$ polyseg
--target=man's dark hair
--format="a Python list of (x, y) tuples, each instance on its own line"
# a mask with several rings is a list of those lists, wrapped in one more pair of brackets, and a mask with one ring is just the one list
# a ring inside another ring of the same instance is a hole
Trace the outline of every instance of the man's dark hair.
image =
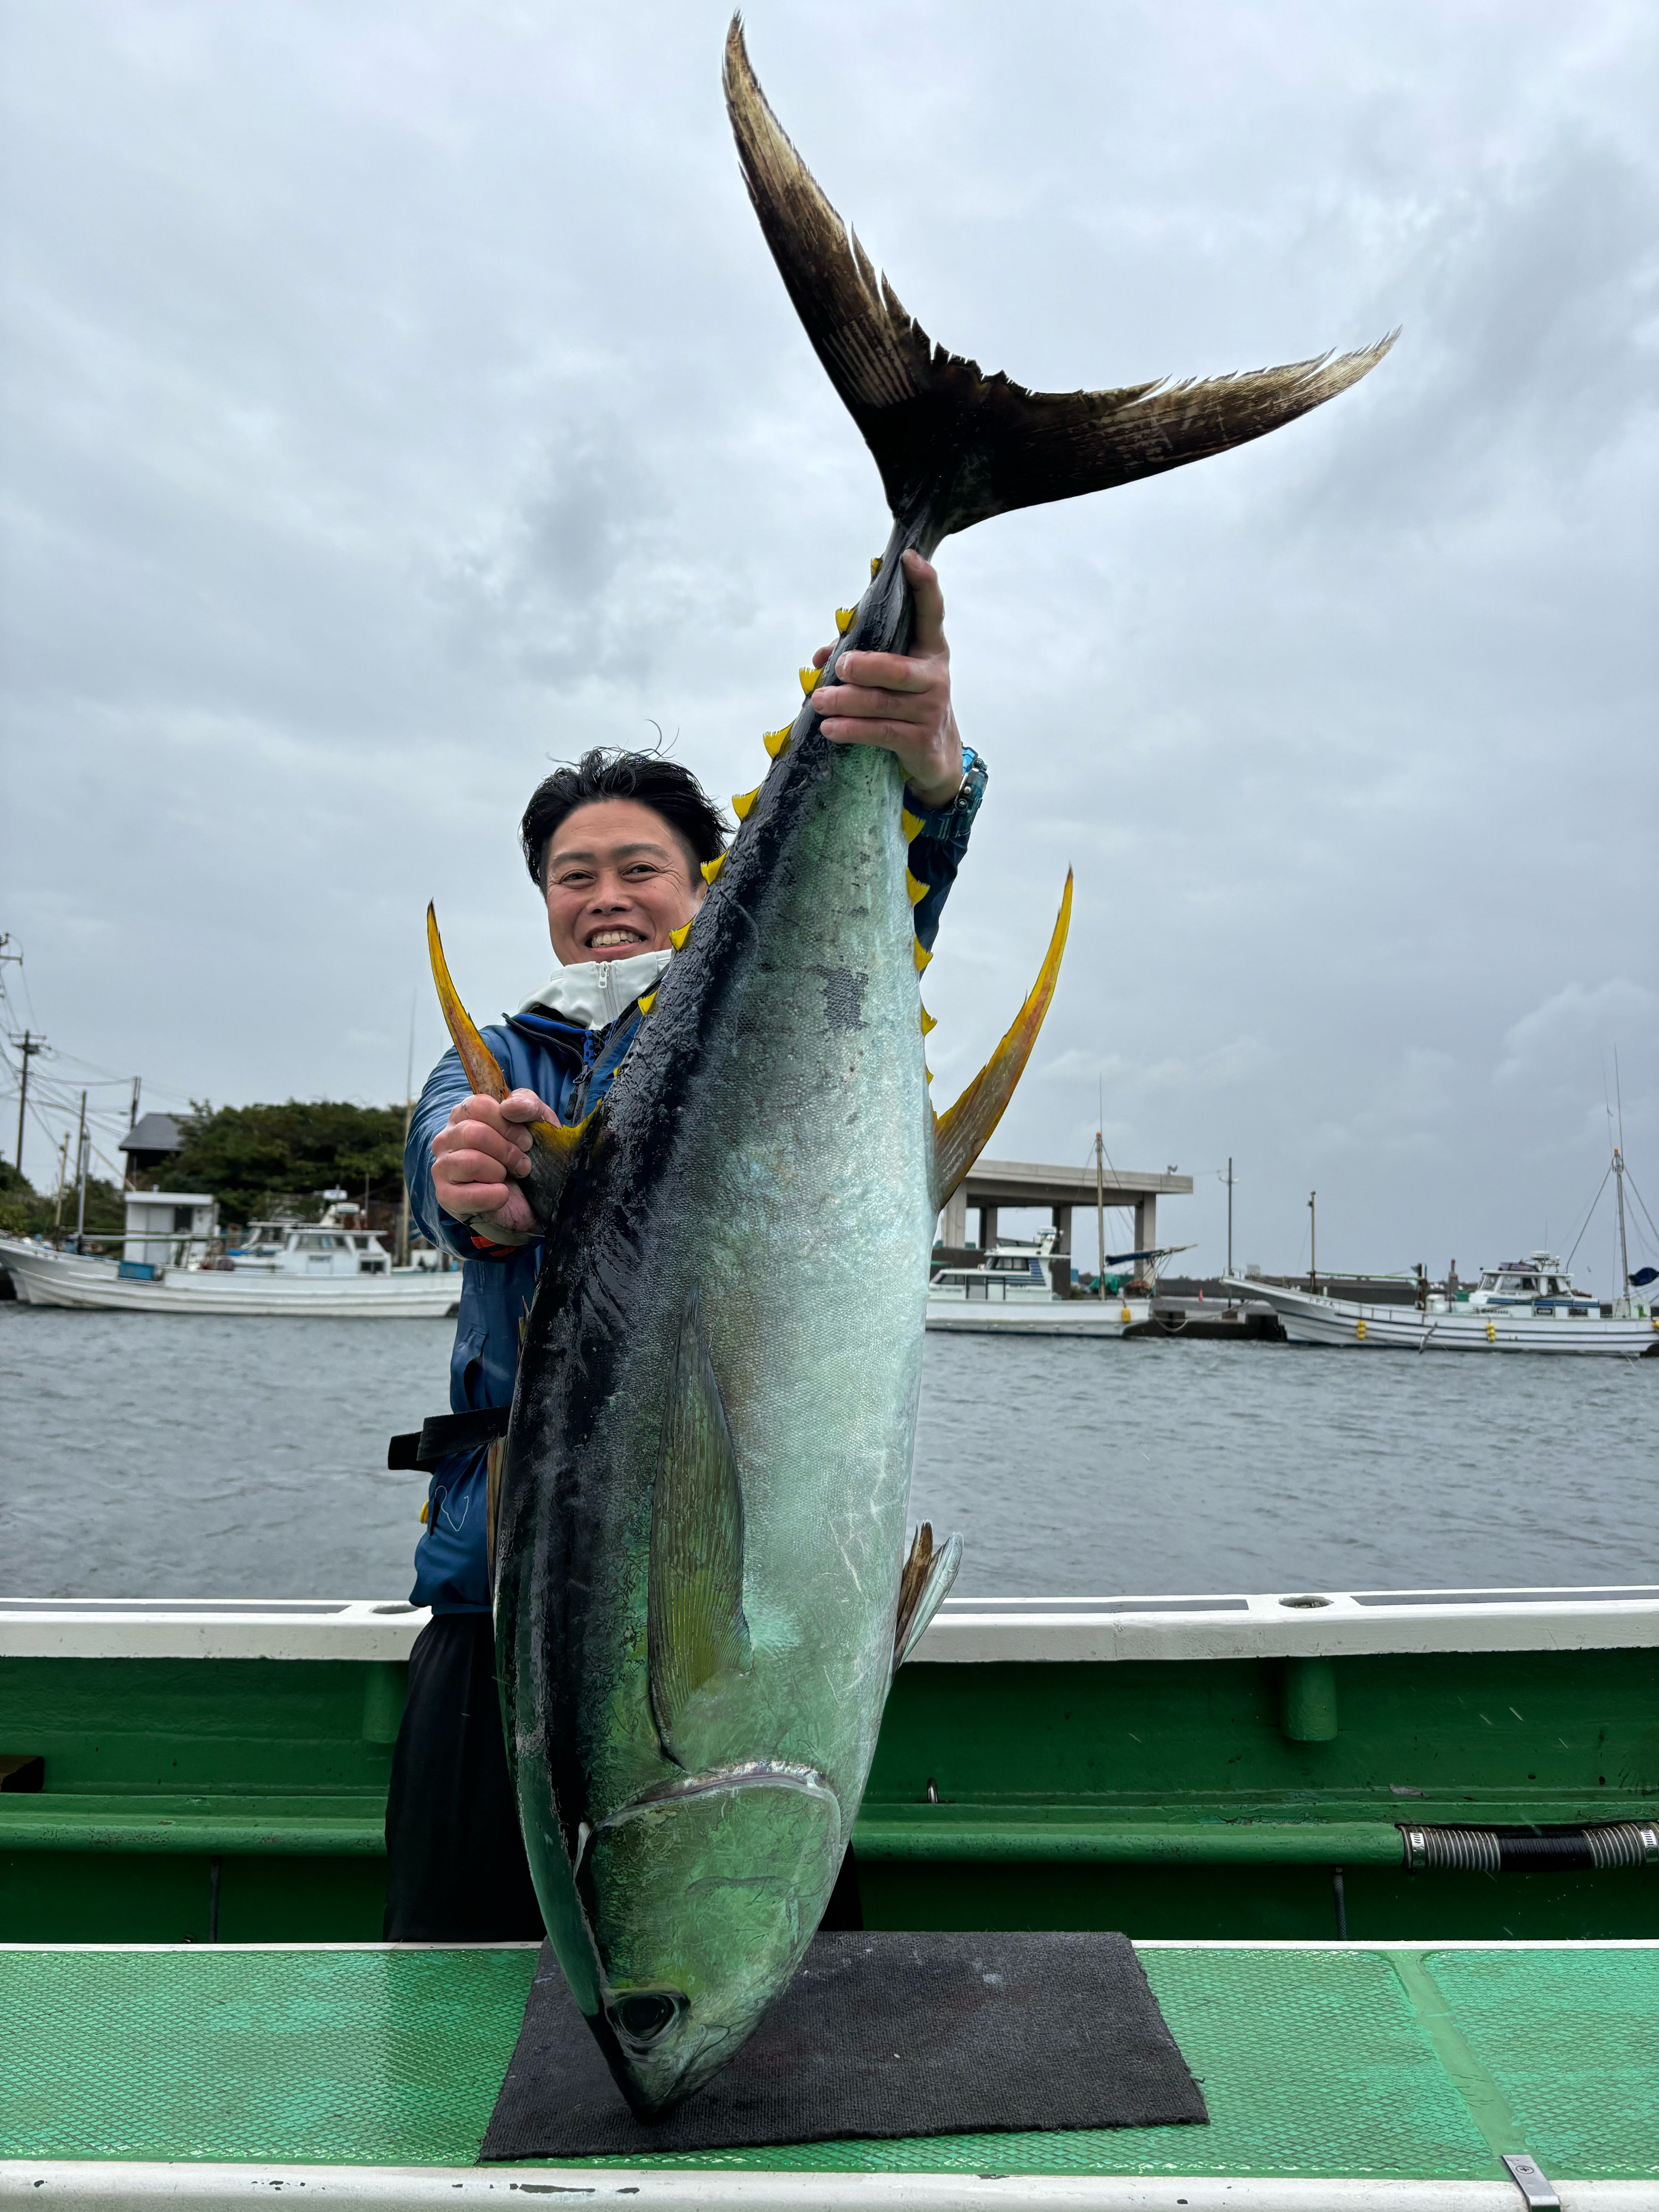
[(544, 780), (530, 798), (520, 823), (520, 842), (532, 878), (544, 890), (544, 859), (551, 837), (571, 812), (590, 802), (618, 799), (632, 799), (659, 815), (699, 865), (721, 854), (731, 827), (689, 770), (654, 752), (593, 748), (574, 764), (564, 765)]

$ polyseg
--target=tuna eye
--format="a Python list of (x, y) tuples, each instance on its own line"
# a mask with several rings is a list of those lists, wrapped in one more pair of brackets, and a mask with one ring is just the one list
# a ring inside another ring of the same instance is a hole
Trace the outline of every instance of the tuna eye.
[(676, 1996), (665, 1992), (635, 1992), (620, 1998), (611, 2008), (613, 2021), (622, 2034), (635, 2045), (646, 2045), (658, 2039), (677, 2016), (681, 2006)]

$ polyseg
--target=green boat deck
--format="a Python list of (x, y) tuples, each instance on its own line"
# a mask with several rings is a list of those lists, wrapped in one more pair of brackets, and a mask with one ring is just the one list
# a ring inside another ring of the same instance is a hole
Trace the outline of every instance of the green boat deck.
[[(1659, 2203), (1659, 1944), (1618, 1942), (1583, 1945), (1144, 1944), (1139, 1950), (1152, 1986), (1206, 2094), (1210, 2126), (830, 2144), (605, 2162), (607, 2169), (1025, 2177), (1299, 2177), (1307, 2181), (1500, 2183), (1511, 2192), (1498, 2154), (1528, 2153), (1553, 2181), (1651, 2183), (1651, 2194), (1616, 2192), (1620, 2203)], [(0, 1984), (0, 2190), (52, 2203), (52, 2161), (119, 2161), (141, 2202), (144, 2167), (177, 2161), (269, 2167), (424, 2168), (453, 2196), (477, 2150), (516, 2037), (536, 1954), (532, 1948), (8, 1948)], [(186, 2202), (189, 2181), (175, 2169), (155, 2191)], [(412, 2177), (401, 2202), (432, 2202)]]

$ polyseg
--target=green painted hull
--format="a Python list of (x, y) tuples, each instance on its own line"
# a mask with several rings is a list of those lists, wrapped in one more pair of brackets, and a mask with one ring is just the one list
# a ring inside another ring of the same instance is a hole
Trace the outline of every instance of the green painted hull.
[[(1111, 1927), (1158, 1938), (1328, 1939), (1335, 1930), (1334, 1869), (1342, 1869), (1347, 1930), (1355, 1940), (1659, 1936), (1659, 1868), (1491, 1875), (1404, 1872), (1399, 1823), (1551, 1824), (1651, 1820), (1659, 1807), (1659, 1650), (1631, 1648), (1373, 1653), (1316, 1660), (1252, 1658), (908, 1665), (896, 1678), (855, 1836), (866, 1916), (874, 1927)], [(0, 1795), (0, 1941), (205, 1942), (240, 1942), (378, 1938), (384, 1893), (383, 1812), (404, 1669), (393, 1660), (0, 1656), (0, 1752), (44, 1755), (44, 1791)], [(1322, 1741), (1286, 1730), (1334, 1725)]]

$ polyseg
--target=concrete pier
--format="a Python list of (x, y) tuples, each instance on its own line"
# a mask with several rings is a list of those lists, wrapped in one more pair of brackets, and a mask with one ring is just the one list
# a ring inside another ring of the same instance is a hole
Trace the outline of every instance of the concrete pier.
[[(1000, 1208), (1047, 1207), (1057, 1234), (1056, 1252), (1073, 1254), (1073, 1214), (1077, 1209), (1091, 1215), (1097, 1201), (1094, 1169), (980, 1158), (940, 1215), (940, 1242), (952, 1249), (966, 1245), (968, 1211), (978, 1212), (978, 1249), (988, 1250), (996, 1242)], [(1133, 1207), (1133, 1249), (1150, 1249), (1157, 1243), (1157, 1200), (1161, 1195), (1191, 1194), (1194, 1186), (1190, 1175), (1108, 1170), (1103, 1195), (1107, 1207)]]

